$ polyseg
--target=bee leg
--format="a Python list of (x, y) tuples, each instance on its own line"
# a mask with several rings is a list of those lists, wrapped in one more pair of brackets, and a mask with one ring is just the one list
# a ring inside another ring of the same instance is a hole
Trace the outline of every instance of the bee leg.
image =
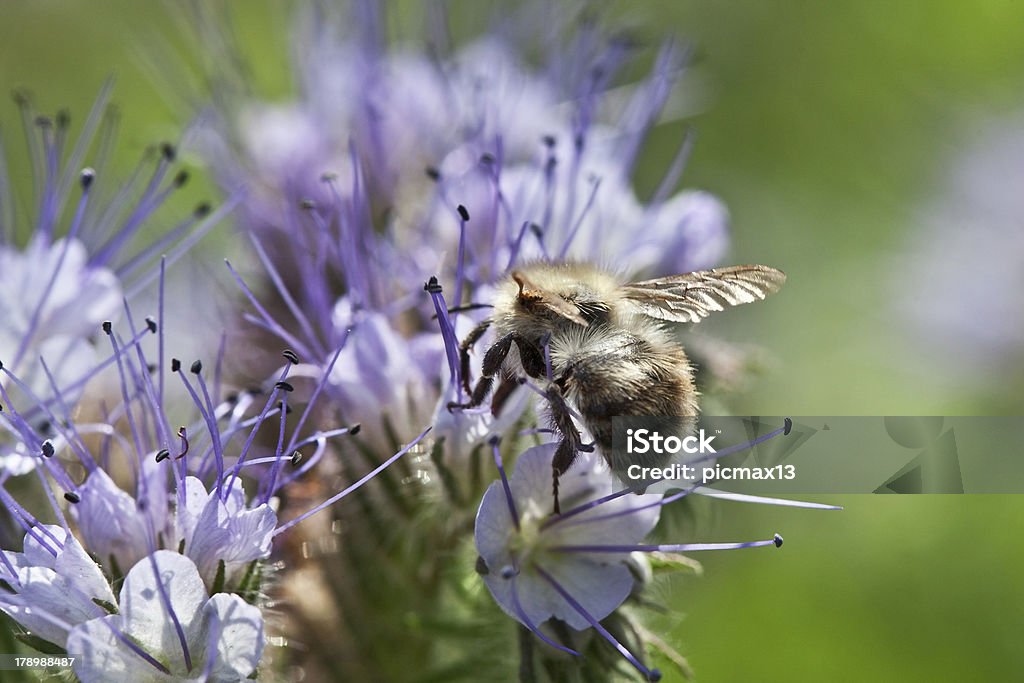
[(522, 337), (515, 337), (515, 342), (519, 351), (520, 360), (524, 370), (529, 377), (546, 377), (546, 364), (542, 350), (535, 344), (530, 342)]
[(448, 404), (449, 411), (458, 408), (473, 408), (479, 406), (487, 397), (490, 392), (493, 382), (493, 377), (501, 367), (511, 348), (515, 335), (507, 334), (498, 340), (487, 351), (483, 360), (482, 375), (473, 389), (468, 402), (464, 403), (452, 402)]
[(558, 494), (558, 485), (559, 477), (569, 469), (581, 450), (586, 450), (583, 446), (581, 436), (573, 421), (571, 412), (563, 397), (560, 388), (553, 386), (544, 393), (551, 410), (552, 421), (562, 438), (556, 450), (552, 463), (554, 507), (554, 514), (560, 514), (560, 508)]
[(517, 378), (511, 373), (505, 372), (502, 376), (501, 382), (492, 397), (491, 404), (491, 413), (494, 417), (498, 417), (505, 403), (511, 395), (513, 391), (521, 385)]
[(472, 394), (472, 390), (470, 387), (470, 359), (469, 352), (476, 343), (483, 335), (493, 322), (489, 319), (485, 319), (470, 331), (466, 337), (461, 343), (459, 348), (460, 356), (460, 367), (462, 384), (467, 394)]

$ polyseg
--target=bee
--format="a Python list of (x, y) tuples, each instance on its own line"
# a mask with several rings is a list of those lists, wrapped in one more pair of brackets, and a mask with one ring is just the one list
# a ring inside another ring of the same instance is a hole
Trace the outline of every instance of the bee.
[[(460, 371), (468, 402), (450, 404), (448, 409), (473, 408), (485, 402), (498, 376), (502, 379), (490, 405), (496, 415), (505, 399), (518, 384), (522, 375), (541, 381), (552, 424), (560, 439), (552, 464), (554, 511), (558, 515), (558, 478), (569, 469), (579, 454), (597, 448), (613, 472), (624, 481), (628, 465), (635, 464), (612, 448), (612, 418), (618, 416), (695, 418), (698, 412), (697, 392), (690, 363), (681, 345), (676, 342), (664, 323), (695, 323), (723, 308), (758, 301), (779, 290), (785, 280), (784, 272), (762, 265), (743, 265), (700, 271), (623, 284), (617, 276), (589, 263), (539, 263), (522, 266), (501, 283), (494, 299), (492, 315), (472, 330), (460, 345)], [(481, 377), (471, 389), (469, 352), (491, 326), (497, 338), (484, 354)], [(585, 445), (574, 421), (574, 409), (595, 442)]]

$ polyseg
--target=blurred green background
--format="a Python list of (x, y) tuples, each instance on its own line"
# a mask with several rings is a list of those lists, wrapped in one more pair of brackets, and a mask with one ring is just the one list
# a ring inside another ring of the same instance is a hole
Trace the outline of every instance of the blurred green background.
[[(775, 366), (737, 401), (740, 414), (1020, 414), (1024, 390), (1012, 371), (1007, 377), (965, 379), (954, 362), (930, 361), (901, 325), (889, 302), (900, 296), (897, 273), (915, 257), (913, 234), (924, 235), (923, 210), (943, 195), (966, 140), (990, 119), (1024, 113), (1024, 4), (1002, 0), (887, 3), (857, 0), (823, 3), (749, 0), (737, 2), (618, 2), (605, 11), (653, 42), (670, 33), (695, 43), (696, 63), (683, 84), (695, 92), (697, 142), (683, 185), (712, 190), (733, 212), (732, 262), (761, 262), (779, 266), (790, 275), (786, 289), (768, 303), (716, 317), (704, 325), (727, 340), (758, 342), (776, 358)], [(831, 513), (716, 503), (700, 540), (735, 540), (784, 534), (784, 549), (704, 555), (705, 577), (678, 582), (666, 596), (686, 616), (670, 634), (704, 681), (1020, 681), (1024, 667), (1023, 497), (1017, 496), (861, 496), (830, 499), (846, 510)], [(142, 58), (152, 37), (185, 46), (165, 6), (151, 2), (0, 2), (0, 90), (28, 87), (44, 113), (68, 106), (79, 124), (104, 79), (116, 75), (115, 101), (123, 112), (117, 166), (126, 171), (152, 142), (177, 139), (189, 113), (179, 105), (173, 79), (154, 81)], [(240, 42), (264, 93), (287, 92), (286, 8), (276, 2), (230, 4)], [(18, 112), (9, 99), (0, 102), (0, 130), (22, 202), (30, 197)], [(641, 193), (654, 187), (683, 126), (668, 122), (653, 134), (637, 182)], [(177, 201), (184, 211), (212, 190), (201, 175)], [(466, 4), (458, 22), (466, 25), (487, 12)], [(405, 19), (415, 22), (418, 6), (402, 4)], [(955, 274), (959, 254), (949, 251), (949, 269)]]

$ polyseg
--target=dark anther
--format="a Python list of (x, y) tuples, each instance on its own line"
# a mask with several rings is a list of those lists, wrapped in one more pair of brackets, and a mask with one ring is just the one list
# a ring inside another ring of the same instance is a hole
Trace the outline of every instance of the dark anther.
[(73, 504), (79, 503), (81, 499), (79, 495), (73, 492), (68, 491), (64, 493), (63, 497), (69, 502)]
[(238, 401), (239, 397), (238, 393), (233, 392), (228, 394), (225, 398), (225, 402), (230, 405), (236, 405)]
[(461, 219), (468, 222), (470, 218), (468, 211), (465, 206), (461, 204), (457, 206), (457, 211)]
[(95, 170), (87, 167), (80, 172), (79, 181), (83, 190), (88, 190), (94, 181), (96, 174)]
[(784, 541), (782, 536), (776, 533), (774, 536), (774, 543), (776, 547), (780, 547), (782, 546)]
[(501, 438), (499, 435), (496, 434), (491, 436), (488, 440), (488, 444), (493, 447), (499, 445)]
[(439, 283), (435, 275), (430, 277), (430, 278), (424, 286), (424, 290), (432, 294), (440, 294), (443, 290), (442, 286)]
[(158, 367), (156, 363), (148, 363), (147, 366), (147, 372), (152, 375), (153, 374), (157, 371)]
[(481, 163), (487, 165), (491, 165), (495, 163), (496, 159), (494, 155), (488, 152), (486, 152), (481, 155), (480, 160)]
[(51, 119), (46, 116), (40, 115), (35, 118), (35, 123), (38, 127), (43, 128), (48, 128), (52, 127), (53, 123)]
[(112, 335), (112, 321), (104, 321), (102, 324), (102, 329), (106, 335)]
[(205, 202), (205, 201), (200, 203), (194, 208), (193, 213), (194, 217), (198, 219), (204, 218), (205, 216), (209, 215), (212, 210), (212, 206), (209, 202)]
[(321, 174), (320, 181), (326, 183), (332, 182), (338, 178), (338, 172), (328, 171)]
[(576, 150), (582, 150), (584, 143), (585, 138), (582, 133), (579, 133), (575, 136), (574, 143)]
[(147, 326), (150, 332), (154, 334), (158, 331), (158, 327), (157, 323), (154, 318), (150, 317), (146, 317), (145, 320)]
[(166, 449), (160, 449), (156, 454), (155, 459), (158, 463), (163, 461), (170, 457), (170, 452)]
[(23, 89), (15, 89), (11, 94), (13, 101), (19, 106), (27, 106), (30, 102), (30, 97), (29, 92)]
[(538, 238), (543, 237), (544, 231), (540, 225), (536, 223), (530, 223), (529, 228), (534, 235)]
[(197, 375), (201, 373), (203, 368), (201, 360), (196, 360), (191, 364), (190, 368), (190, 372)]
[(58, 128), (66, 129), (70, 124), (70, 115), (69, 110), (63, 109), (57, 112), (56, 119), (56, 123)]
[(287, 348), (282, 351), (282, 356), (294, 365), (299, 363), (299, 359), (296, 353), (292, 350)]
[(176, 149), (171, 143), (167, 142), (160, 143), (160, 151), (165, 160), (169, 162), (174, 161), (176, 157)]
[(175, 358), (171, 358), (171, 371), (175, 373), (180, 371), (181, 365), (180, 359)]
[(183, 457), (188, 453), (189, 447), (189, 442), (187, 436), (187, 431), (185, 426), (181, 426), (178, 430), (178, 435), (181, 440), (182, 444), (182, 450), (176, 457), (175, 455), (175, 460), (181, 459)]
[(425, 170), (427, 176), (432, 180), (436, 181), (440, 179), (441, 175), (440, 171), (436, 167), (428, 166)]
[(312, 210), (316, 208), (315, 202), (311, 199), (301, 199), (299, 202), (299, 207), (304, 210)]
[(479, 575), (484, 576), (488, 575), (490, 571), (483, 557), (478, 555), (475, 565), (475, 570)]
[(3, 363), (4, 362), (0, 361), (0, 370), (4, 369), (3, 368)]
[(293, 385), (285, 381), (279, 381), (275, 383), (275, 387), (283, 391), (288, 392), (293, 392), (294, 390)]
[(186, 170), (180, 170), (175, 176), (173, 180), (173, 184), (176, 188), (180, 188), (185, 185), (188, 181), (189, 177), (189, 172)]
[(661, 681), (663, 675), (659, 669), (652, 669), (647, 673), (647, 678), (650, 683), (657, 683)]
[(784, 435), (789, 435), (792, 429), (793, 423), (791, 419), (787, 417), (784, 421)]
[(349, 435), (357, 435), (361, 430), (361, 423), (356, 424), (349, 427)]
[(253, 395), (262, 395), (264, 392), (262, 388), (258, 386), (253, 386), (246, 389), (244, 392)]
[(518, 573), (514, 567), (510, 565), (507, 565), (501, 569), (501, 577), (507, 580), (515, 577), (517, 573)]
[(295, 450), (290, 458), (290, 464), (294, 467), (299, 465), (303, 457), (301, 451)]
[(549, 134), (542, 137), (542, 141), (547, 147), (552, 148), (556, 145), (556, 140), (555, 136)]
[(43, 441), (41, 447), (42, 455), (48, 458), (54, 456), (55, 450), (53, 444), (48, 440)]
[(285, 401), (279, 401), (277, 405), (278, 409), (283, 410), (285, 415), (289, 415), (293, 413), (293, 408), (289, 405), (287, 405)]
[(577, 447), (579, 452), (588, 453), (594, 452), (596, 447), (594, 443), (587, 444), (581, 444)]

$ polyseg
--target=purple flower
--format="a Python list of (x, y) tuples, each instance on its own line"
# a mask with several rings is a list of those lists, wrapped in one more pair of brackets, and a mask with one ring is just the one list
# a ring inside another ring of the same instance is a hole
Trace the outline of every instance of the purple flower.
[(922, 209), (918, 227), (910, 236), (893, 272), (892, 290), (902, 294), (890, 300), (906, 335), (907, 354), (903, 357), (923, 362), (917, 370), (931, 382), (939, 382), (960, 396), (964, 390), (1000, 387), (1018, 407), (1022, 374), (1012, 371), (1024, 362), (1024, 328), (1020, 323), (1024, 308), (1018, 293), (1024, 285), (1024, 231), (1021, 224), (1024, 203), (1019, 188), (1024, 179), (1024, 124), (1018, 119), (973, 123), (967, 139), (950, 162), (943, 187)]
[(7, 588), (0, 592), (0, 608), (31, 633), (58, 646), (66, 647), (68, 628), (106, 614), (103, 605), (113, 605), (115, 600), (108, 581), (100, 568), (78, 541), (63, 528), (56, 525), (42, 525), (30, 528), (25, 534), (23, 554), (0, 550), (3, 557), (0, 571)]
[[(129, 180), (119, 186), (107, 178), (105, 157), (101, 152), (92, 161), (96, 168), (84, 167), (92, 145), (104, 151), (112, 144), (115, 120), (107, 109), (110, 85), (102, 89), (77, 141), (69, 140), (69, 115), (63, 111), (53, 118), (36, 115), (26, 95), (15, 97), (22, 111), (32, 168), (35, 214), (24, 218), (13, 210), (6, 166), (0, 153), (0, 204), (5, 212), (0, 218), (0, 288), (5, 293), (0, 303), (0, 360), (6, 370), (20, 377), (22, 386), (13, 386), (8, 375), (0, 376), (4, 402), (26, 409), (23, 418), (36, 426), (45, 423), (45, 408), (55, 409), (57, 390), (68, 404), (75, 404), (104, 355), (96, 340), (101, 321), (118, 319), (124, 297), (132, 298), (154, 280), (152, 266), (161, 249), (169, 252), (169, 262), (180, 256), (218, 220), (207, 204), (199, 205), (191, 215), (140, 248), (129, 247), (170, 195), (187, 182), (187, 171), (174, 172), (175, 147), (166, 143), (148, 153)], [(0, 470), (19, 475), (31, 470), (36, 460), (17, 444), (18, 439), (0, 435)], [(15, 426), (0, 414), (0, 431), (14, 436)], [(57, 432), (46, 426), (38, 430), (53, 438)]]
[(648, 667), (600, 623), (625, 602), (633, 592), (637, 573), (644, 573), (642, 553), (732, 549), (782, 545), (781, 535), (770, 540), (738, 543), (642, 544), (657, 523), (661, 507), (691, 493), (693, 488), (666, 497), (659, 494), (636, 495), (624, 488), (593, 454), (580, 454), (575, 464), (560, 479), (560, 496), (564, 512), (552, 516), (551, 464), (556, 448), (553, 443), (532, 448), (519, 455), (513, 476), (507, 480), (496, 443), (493, 452), (501, 477), (488, 488), (480, 504), (475, 527), (475, 541), (482, 563), (479, 569), (490, 592), (501, 608), (548, 644), (569, 654), (580, 655), (568, 645), (556, 641), (540, 627), (551, 618), (559, 620), (578, 630), (593, 628), (648, 680), (660, 680), (661, 673)]
[[(631, 53), (626, 41), (607, 40), (588, 25), (567, 45), (540, 44), (543, 66), (531, 66), (524, 55), (536, 46), (526, 33), (499, 31), (436, 55), (414, 46), (391, 47), (376, 33), (382, 19), (376, 6), (358, 2), (348, 14), (325, 10), (307, 15), (294, 39), (299, 92), (290, 102), (270, 104), (246, 92), (208, 115), (203, 147), (225, 189), (247, 188), (237, 225), (251, 237), (271, 293), (258, 297), (246, 288), (253, 310), (248, 320), (271, 332), (332, 378), (326, 392), (345, 420), (363, 424), (362, 439), (373, 448), (412, 436), (435, 415), (436, 425), (455, 428), (461, 445), (481, 420), (465, 415), (450, 417), (434, 409), (449, 402), (444, 347), (435, 332), (434, 310), (420, 288), (431, 275), (446, 284), (449, 305), (487, 301), (491, 286), (518, 263), (537, 258), (613, 261), (630, 274), (663, 274), (713, 266), (725, 248), (728, 214), (715, 198), (699, 191), (675, 192), (690, 143), (684, 139), (660, 189), (646, 202), (637, 197), (630, 178), (642, 141), (657, 122), (686, 60), (684, 51), (667, 44), (645, 81), (622, 85), (616, 75)], [(452, 318), (460, 334), (472, 327), (470, 314)]]
[[(36, 455), (38, 480), (59, 526), (41, 525), (36, 514), (6, 490), (0, 477), (0, 503), (26, 533), (24, 553), (1, 552), (0, 577), (11, 589), (0, 604), (30, 635), (85, 656), (74, 666), (82, 680), (103, 680), (100, 671), (116, 671), (133, 680), (190, 680), (202, 673), (210, 680), (238, 680), (254, 670), (262, 648), (262, 619), (258, 608), (245, 603), (259, 595), (261, 571), (256, 565), (270, 556), (274, 537), (358, 488), (425, 438), (426, 431), (364, 478), (310, 510), (281, 524), (276, 513), (278, 491), (317, 465), (330, 439), (348, 434), (350, 429), (314, 430), (300, 437), (327, 377), (321, 377), (293, 431), (286, 428), (290, 394), (296, 390), (290, 369), (299, 367), (292, 351), (283, 353), (288, 361), (270, 387), (224, 398), (219, 365), (210, 383), (200, 360), (186, 368), (175, 358), (166, 364), (163, 318), (147, 318), (139, 329), (126, 308), (127, 339), (108, 321), (101, 326), (111, 348), (122, 401), (106, 410), (107, 424), (75, 421), (61, 392), (55, 388), (55, 407), (39, 406), (59, 435), (47, 440), (14, 406), (4, 412), (22, 447)], [(193, 403), (194, 422), (175, 428), (164, 396), (172, 391), (166, 381), (176, 376)], [(158, 359), (151, 364), (141, 342), (156, 335)], [(262, 430), (274, 432), (277, 441), (264, 445), (256, 436)], [(4, 369), (11, 384), (29, 394), (20, 377)], [(125, 579), (117, 602), (109, 587)], [(154, 575), (160, 575), (163, 588), (154, 584)], [(100, 446), (86, 436), (101, 436)], [(72, 536), (68, 516), (79, 534)], [(61, 590), (71, 597), (61, 603)]]
[(67, 640), (68, 652), (75, 653), (74, 673), (84, 682), (118, 680), (165, 682), (174, 681), (237, 681), (246, 679), (256, 671), (264, 648), (263, 619), (261, 611), (238, 596), (221, 593), (209, 595), (195, 566), (189, 558), (168, 550), (161, 550), (139, 562), (126, 575), (118, 597), (116, 613), (89, 620), (74, 627)]

